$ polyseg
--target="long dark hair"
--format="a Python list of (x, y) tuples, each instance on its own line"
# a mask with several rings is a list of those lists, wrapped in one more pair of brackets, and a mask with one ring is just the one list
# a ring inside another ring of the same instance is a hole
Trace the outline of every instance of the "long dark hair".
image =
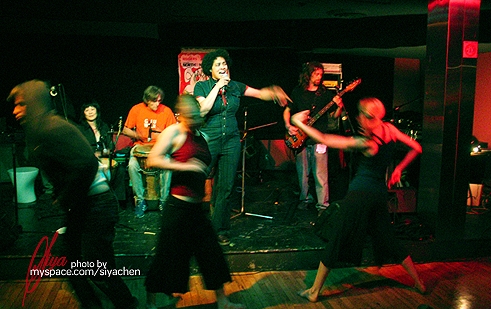
[(79, 123), (84, 126), (88, 126), (87, 119), (86, 121), (84, 110), (88, 107), (93, 107), (96, 109), (97, 113), (96, 119), (94, 120), (96, 124), (96, 128), (100, 130), (103, 122), (102, 121), (101, 115), (100, 106), (95, 100), (92, 100), (91, 102), (83, 104), (81, 108)]
[[(310, 81), (311, 76), (314, 71), (318, 69), (324, 70), (323, 66), (320, 62), (316, 61), (312, 61), (310, 62), (304, 63), (302, 67), (302, 72), (300, 73), (299, 80), (299, 86), (303, 88), (303, 89), (307, 89)], [(322, 85), (322, 81), (321, 79), (321, 84), (319, 87), (318, 91), (324, 91), (324, 86)]]

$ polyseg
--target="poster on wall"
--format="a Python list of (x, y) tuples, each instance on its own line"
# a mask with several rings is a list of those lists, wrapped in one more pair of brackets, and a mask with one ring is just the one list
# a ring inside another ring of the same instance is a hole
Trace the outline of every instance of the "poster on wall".
[(202, 72), (201, 63), (203, 58), (205, 54), (212, 50), (183, 49), (182, 50), (178, 57), (179, 85), (179, 94), (193, 94), (194, 90), (194, 85), (199, 81), (207, 80), (209, 78)]

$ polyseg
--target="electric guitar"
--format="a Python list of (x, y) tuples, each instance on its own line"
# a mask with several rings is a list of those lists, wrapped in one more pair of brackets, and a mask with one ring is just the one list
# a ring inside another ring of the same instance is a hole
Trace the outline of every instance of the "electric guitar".
[[(285, 139), (285, 143), (288, 147), (292, 149), (296, 149), (300, 148), (308, 137), (304, 132), (299, 129), (296, 135), (291, 135), (286, 133)], [(306, 125), (311, 126), (316, 121), (336, 103), (332, 100), (314, 116), (309, 119)], [(352, 91), (361, 83), (361, 79), (357, 79), (351, 83), (343, 90), (336, 95), (340, 97), (346, 93)]]

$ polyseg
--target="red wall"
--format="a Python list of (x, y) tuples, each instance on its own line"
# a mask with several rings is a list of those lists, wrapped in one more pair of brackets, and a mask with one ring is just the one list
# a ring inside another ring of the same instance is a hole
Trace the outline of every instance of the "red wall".
[(479, 141), (488, 142), (491, 146), (491, 78), (491, 53), (481, 53), (478, 58), (477, 65), (475, 100), (474, 111), (473, 134)]

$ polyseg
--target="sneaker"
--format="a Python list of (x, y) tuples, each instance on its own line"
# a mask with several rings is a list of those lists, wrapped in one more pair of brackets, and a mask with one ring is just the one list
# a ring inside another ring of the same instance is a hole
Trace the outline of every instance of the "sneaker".
[(328, 208), (329, 207), (329, 203), (328, 205), (316, 204), (316, 206), (315, 206), (318, 211), (324, 210)]
[(297, 206), (297, 209), (302, 210), (307, 210), (309, 208), (310, 204), (310, 203), (305, 201), (301, 201)]
[(139, 200), (141, 201), (137, 201), (135, 208), (135, 215), (137, 218), (141, 218), (144, 217), (144, 213), (147, 207), (146, 208), (146, 204), (144, 200)]
[(165, 203), (165, 201), (159, 201), (158, 205), (158, 209), (161, 211), (163, 211)]
[(230, 244), (230, 240), (229, 240), (228, 236), (221, 234), (219, 235), (218, 236), (218, 243), (223, 246), (229, 245)]

